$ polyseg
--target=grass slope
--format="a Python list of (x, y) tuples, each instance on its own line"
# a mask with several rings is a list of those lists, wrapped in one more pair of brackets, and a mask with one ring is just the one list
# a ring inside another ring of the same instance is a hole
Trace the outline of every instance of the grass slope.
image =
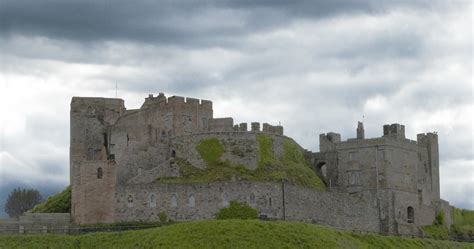
[(65, 235), (30, 235), (0, 236), (0, 247), (7, 248), (474, 248), (474, 244), (424, 239), (413, 239), (368, 235), (356, 235), (346, 232), (341, 232), (308, 224), (296, 222), (264, 222), (256, 220), (215, 220), (175, 224), (164, 227), (143, 230), (118, 233), (97, 233), (77, 236)]
[(48, 197), (48, 199), (44, 202), (37, 205), (30, 211), (28, 212), (37, 213), (69, 213), (71, 208), (71, 188), (69, 185), (65, 190), (60, 193), (53, 196)]
[(257, 170), (250, 170), (241, 165), (235, 165), (228, 161), (222, 161), (220, 158), (225, 151), (224, 147), (218, 139), (211, 139), (205, 140), (196, 146), (196, 149), (207, 165), (207, 169), (200, 169), (193, 166), (183, 159), (177, 158), (175, 162), (179, 165), (180, 177), (163, 177), (156, 180), (163, 183), (200, 183), (220, 181), (227, 181), (232, 179), (254, 181), (279, 181), (284, 178), (291, 184), (323, 190), (325, 188), (323, 183), (307, 163), (301, 150), (293, 141), (286, 139), (283, 144), (283, 154), (279, 156), (275, 155), (272, 149), (272, 137), (265, 135), (258, 135), (257, 139), (259, 146), (258, 154), (259, 158)]

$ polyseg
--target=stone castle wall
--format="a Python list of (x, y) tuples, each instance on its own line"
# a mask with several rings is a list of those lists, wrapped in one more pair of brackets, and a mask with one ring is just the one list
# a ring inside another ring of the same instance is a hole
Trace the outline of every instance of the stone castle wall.
[(15, 219), (14, 218), (8, 219), (0, 219), (0, 234), (24, 234), (47, 233), (68, 233), (71, 225), (70, 213), (26, 213), (26, 214)]
[[(211, 101), (175, 96), (168, 98), (161, 94), (157, 96), (150, 95), (139, 110), (125, 110), (123, 100), (98, 98), (73, 98), (71, 105), (71, 145), (70, 149), (73, 223), (84, 224), (139, 220), (154, 221), (160, 212), (165, 212), (174, 220), (210, 219), (231, 200), (245, 201), (256, 208), (261, 214), (271, 218), (299, 220), (352, 229), (387, 233), (417, 234), (419, 226), (430, 224), (439, 210), (444, 210), (448, 220), (452, 219), (449, 204), (439, 199), (439, 159), (437, 135), (433, 133), (419, 134), (416, 142), (405, 138), (405, 126), (397, 124), (384, 125), (382, 138), (365, 139), (362, 122), (357, 126), (357, 138), (342, 141), (339, 133), (320, 134), (320, 153), (305, 152), (305, 156), (315, 172), (327, 185), (328, 192), (320, 192), (286, 184), (284, 190), (281, 183), (241, 182), (237, 181), (187, 184), (161, 184), (156, 182), (157, 177), (179, 177), (179, 166), (175, 160), (183, 160), (195, 167), (202, 169), (207, 166), (195, 148), (204, 140), (217, 139), (224, 148), (224, 152), (220, 159), (252, 170), (256, 169), (259, 161), (258, 134), (265, 134), (272, 138), (272, 151), (276, 156), (284, 154), (283, 141), (290, 138), (283, 136), (283, 127), (257, 123), (246, 123), (234, 124), (233, 118), (214, 118)], [(415, 218), (408, 218), (407, 208), (414, 210)]]
[(274, 182), (252, 182), (233, 181), (229, 182), (222, 182), (187, 184), (162, 184), (156, 183), (129, 185), (124, 191), (118, 194), (116, 214), (117, 221), (158, 221), (160, 212), (166, 213), (172, 220), (193, 220), (214, 219), (217, 212), (228, 205), (230, 201), (235, 200), (246, 203), (258, 210), (259, 214), (272, 219), (281, 219), (305, 221), (352, 230), (359, 230), (377, 232), (379, 228), (377, 210), (370, 201), (360, 198), (353, 198), (346, 194), (330, 193)]

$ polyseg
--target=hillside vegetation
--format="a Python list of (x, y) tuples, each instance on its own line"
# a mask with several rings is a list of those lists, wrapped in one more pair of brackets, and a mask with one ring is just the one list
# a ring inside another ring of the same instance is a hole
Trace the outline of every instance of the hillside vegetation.
[(44, 202), (37, 205), (30, 211), (28, 212), (35, 213), (69, 213), (71, 209), (71, 188), (69, 185), (65, 190), (58, 194), (48, 197), (48, 199)]
[(243, 165), (235, 165), (228, 161), (223, 161), (219, 158), (225, 153), (224, 147), (218, 139), (206, 139), (196, 146), (196, 149), (207, 165), (207, 169), (200, 169), (193, 166), (183, 159), (177, 157), (176, 161), (179, 166), (180, 173), (179, 177), (164, 177), (157, 179), (161, 183), (202, 183), (220, 181), (226, 181), (234, 179), (238, 180), (259, 181), (280, 181), (283, 179), (287, 180), (290, 184), (323, 190), (325, 187), (322, 181), (309, 166), (304, 157), (303, 152), (294, 142), (288, 139), (283, 142), (283, 155), (275, 155), (272, 149), (272, 137), (262, 134), (257, 136), (257, 141), (259, 145), (258, 158), (259, 156), (258, 166), (256, 170), (249, 170)]
[(467, 248), (474, 248), (474, 244), (424, 239), (414, 239), (368, 235), (356, 235), (346, 232), (339, 232), (331, 229), (319, 227), (315, 225), (295, 222), (264, 222), (256, 220), (215, 220), (213, 221), (206, 221), (183, 223), (157, 228), (117, 233), (98, 233), (82, 235), (30, 235), (0, 236), (0, 247), (7, 248), (326, 248)]

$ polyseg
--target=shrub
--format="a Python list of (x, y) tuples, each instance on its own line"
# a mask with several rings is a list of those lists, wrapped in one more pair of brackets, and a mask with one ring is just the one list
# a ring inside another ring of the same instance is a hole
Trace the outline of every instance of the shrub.
[(221, 209), (216, 215), (216, 219), (220, 220), (227, 219), (255, 219), (258, 217), (258, 213), (257, 210), (256, 210), (245, 203), (240, 203), (234, 200), (235, 201), (231, 201), (229, 207)]
[(168, 221), (168, 218), (166, 212), (160, 212), (159, 215), (159, 219), (161, 223), (164, 223)]
[(213, 165), (219, 162), (220, 157), (221, 157), (224, 152), (224, 148), (222, 144), (220, 143), (218, 139), (214, 138), (212, 139), (208, 139), (204, 140), (197, 145), (196, 148), (200, 155), (203, 159), (208, 165)]
[(436, 216), (434, 222), (433, 220), (433, 225), (444, 225), (444, 213), (445, 212), (441, 211), (439, 212), (438, 212)]

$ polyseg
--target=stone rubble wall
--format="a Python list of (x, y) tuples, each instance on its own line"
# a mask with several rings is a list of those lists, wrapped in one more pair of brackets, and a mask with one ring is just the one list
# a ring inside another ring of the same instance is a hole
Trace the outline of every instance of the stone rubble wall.
[[(116, 222), (123, 221), (157, 221), (161, 212), (166, 213), (168, 217), (174, 220), (195, 220), (214, 219), (217, 212), (228, 205), (230, 201), (235, 200), (246, 203), (258, 210), (259, 214), (272, 219), (278, 219), (295, 220), (309, 222), (352, 230), (357, 230), (377, 232), (379, 228), (377, 209), (369, 202), (360, 198), (353, 198), (346, 194), (338, 194), (319, 191), (290, 185), (279, 182), (246, 182), (233, 181), (229, 182), (200, 183), (192, 184), (161, 184), (157, 183), (132, 185), (127, 186), (124, 192), (118, 194), (116, 213)], [(283, 206), (283, 194), (286, 198)]]
[(49, 233), (68, 233), (71, 225), (70, 213), (26, 213), (25, 215), (20, 217), (16, 219), (0, 219), (0, 234), (26, 234)]

